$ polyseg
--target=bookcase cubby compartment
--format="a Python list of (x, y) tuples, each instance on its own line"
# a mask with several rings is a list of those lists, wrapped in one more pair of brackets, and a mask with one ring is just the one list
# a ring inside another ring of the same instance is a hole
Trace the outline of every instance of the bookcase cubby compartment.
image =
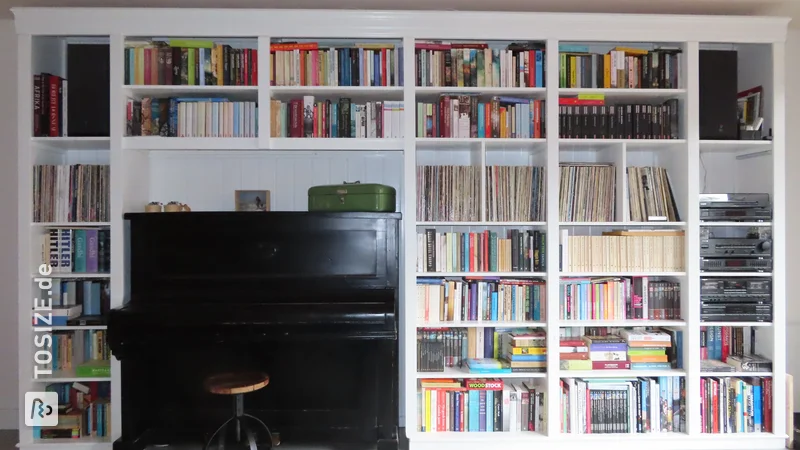
[(498, 94), (482, 92), (478, 89), (470, 91), (424, 91), (417, 95), (416, 112), (416, 138), (501, 139), (542, 140), (546, 137), (546, 104), (543, 93), (536, 91), (524, 91), (517, 93)]
[[(259, 136), (257, 90), (227, 91), (218, 87), (210, 87), (209, 92), (194, 90), (183, 93), (168, 89), (154, 89), (150, 85), (142, 88), (132, 87), (126, 89), (127, 98), (125, 108), (126, 126), (125, 137), (165, 138), (252, 138)], [(138, 139), (127, 139), (129, 144), (134, 144)]]
[(688, 316), (687, 304), (682, 293), (683, 278), (668, 276), (635, 276), (561, 277), (559, 285), (559, 320), (563, 325), (578, 326), (659, 326), (685, 326), (684, 318)]
[(179, 92), (183, 87), (194, 88), (208, 88), (209, 91), (246, 86), (257, 86), (258, 50), (257, 39), (245, 37), (234, 38), (194, 37), (126, 37), (123, 59), (125, 67), (123, 84), (129, 86), (154, 86)]
[(436, 432), (462, 433), (511, 433), (528, 438), (544, 435), (546, 431), (547, 387), (543, 379), (527, 378), (478, 378), (450, 379), (424, 378), (417, 381), (418, 414), (422, 419), (418, 426), (418, 431), (426, 433)]
[(403, 91), (395, 89), (384, 92), (379, 88), (339, 88), (318, 89), (303, 86), (282, 91), (277, 87), (270, 89), (272, 97), (270, 108), (270, 135), (274, 138), (348, 138), (371, 139), (402, 139), (404, 135), (404, 112)]
[(579, 227), (572, 235), (568, 227), (561, 227), (559, 236), (561, 273), (565, 276), (620, 275), (684, 276), (686, 268), (685, 230), (664, 228), (658, 229), (625, 228), (615, 227), (605, 232), (602, 227)]
[(582, 377), (561, 378), (560, 383), (562, 396), (560, 407), (567, 413), (561, 418), (560, 429), (561, 433), (580, 434), (616, 434), (628, 436), (632, 434), (671, 433), (686, 434), (686, 378), (682, 376), (651, 376), (643, 375), (609, 379)]
[(273, 38), (270, 44), (270, 84), (278, 88), (292, 86), (323, 87), (370, 87), (379, 88), (403, 86), (403, 48), (401, 39), (365, 39), (361, 38), (345, 39), (319, 39)]
[(59, 421), (58, 426), (46, 427), (32, 427), (33, 442), (37, 444), (54, 445), (83, 445), (106, 444), (110, 445), (112, 432), (111, 382), (77, 380), (73, 382), (59, 382), (49, 383), (42, 387), (44, 391), (58, 393)]
[(499, 276), (507, 275), (517, 277), (543, 276), (546, 272), (546, 231), (544, 225), (524, 224), (512, 224), (496, 225), (486, 222), (464, 225), (454, 222), (450, 225), (423, 223), (417, 225), (417, 271), (418, 275), (455, 274)]
[(38, 245), (32, 248), (31, 257), (31, 272), (34, 276), (61, 277), (65, 278), (86, 276), (91, 277), (97, 277), (110, 276), (110, 247), (111, 237), (109, 224), (84, 222), (80, 223), (64, 223), (49, 222), (32, 228), (32, 236)]
[(716, 376), (773, 376), (773, 347), (771, 322), (703, 321), (700, 328), (700, 344), (701, 374)]
[(560, 369), (562, 377), (601, 378), (651, 376), (685, 376), (684, 355), (687, 349), (683, 326), (627, 326), (622, 327), (608, 326), (562, 326), (559, 330)]
[(624, 202), (625, 193), (622, 188), (624, 181), (624, 147), (621, 143), (597, 141), (593, 142), (560, 142), (559, 147), (559, 187), (559, 221), (565, 223), (618, 222), (623, 220)]
[(415, 45), (416, 87), (436, 87), (463, 88), (467, 91), (471, 88), (545, 88), (546, 46), (543, 41), (489, 41), (429, 40), (417, 39)]
[(664, 98), (640, 95), (612, 96), (605, 93), (597, 93), (589, 94), (579, 91), (574, 94), (561, 93), (559, 97), (559, 137), (563, 139), (609, 139), (632, 140), (678, 140), (683, 138), (681, 131), (682, 111), (681, 100), (677, 98)]
[(38, 149), (33, 151), (31, 173), (34, 187), (30, 213), (32, 224), (106, 223), (110, 221), (110, 154), (106, 151), (84, 150), (62, 150)]
[(732, 374), (721, 373), (713, 376), (707, 374), (700, 378), (700, 388), (702, 401), (700, 409), (700, 432), (707, 434), (734, 434), (738, 437), (762, 434), (783, 433), (774, 428), (773, 415), (774, 411), (773, 400), (775, 381), (773, 377), (756, 374)]
[[(110, 356), (107, 343), (107, 331), (103, 329), (72, 329), (63, 326), (60, 330), (46, 331), (52, 342), (50, 362), (45, 362), (43, 357), (38, 358), (34, 375), (34, 382), (81, 381), (110, 381)], [(56, 314), (71, 314), (75, 311), (82, 309), (75, 305), (54, 307), (53, 323), (68, 323), (63, 320), (63, 315), (56, 316)], [(47, 326), (47, 317), (33, 315), (33, 331), (43, 338), (44, 330), (38, 327)], [(91, 303), (87, 302), (85, 306), (90, 307)], [(93, 285), (100, 283), (92, 280)], [(40, 348), (34, 347), (34, 352)]]
[(688, 158), (685, 144), (663, 144), (644, 146), (638, 146), (633, 143), (625, 143), (626, 174), (623, 181), (625, 188), (624, 202), (625, 220), (629, 222), (668, 223), (685, 223), (688, 212), (687, 206), (689, 180), (686, 175), (688, 171)]
[(337, 184), (344, 182), (378, 183), (391, 186), (398, 190), (402, 188), (402, 154), (395, 152), (355, 151), (317, 152), (305, 150), (258, 152), (223, 150), (205, 151), (173, 151), (142, 153), (130, 156), (133, 162), (142, 166), (141, 180), (132, 181), (140, 187), (136, 197), (132, 195), (125, 211), (143, 211), (146, 204), (152, 201), (158, 201), (164, 204), (174, 200), (189, 205), (193, 211), (235, 211), (235, 190), (267, 190), (269, 196), (268, 211), (308, 211), (308, 189), (313, 186)]
[(700, 146), (699, 161), (699, 188), (700, 194), (728, 193), (764, 193), (769, 194), (771, 204), (773, 196), (773, 187), (772, 178), (774, 174), (772, 151), (772, 143), (768, 141), (760, 141), (752, 143), (743, 143), (737, 141), (729, 145), (703, 141)]
[(514, 146), (512, 141), (501, 145), (485, 145), (484, 192), (485, 199), (483, 214), (487, 222), (544, 222), (546, 217), (546, 195), (547, 175), (545, 169), (547, 162), (543, 146)]
[(682, 43), (615, 42), (597, 42), (561, 41), (559, 45), (559, 89), (584, 89), (593, 90), (628, 89), (646, 90), (665, 89), (672, 90), (678, 94), (684, 93), (685, 83), (684, 73), (686, 64)]
[(416, 216), (417, 222), (480, 222), (482, 218), (481, 202), (483, 161), (484, 155), (480, 142), (442, 142), (418, 143), (416, 153), (416, 179), (417, 207)]
[(417, 306), (419, 323), (425, 326), (495, 327), (512, 326), (544, 326), (547, 317), (546, 285), (544, 280), (524, 273), (517, 276), (508, 273), (507, 277), (472, 275), (467, 273), (451, 275), (430, 273), (417, 275)]
[[(72, 148), (73, 143), (77, 148), (96, 149), (108, 149), (109, 125), (107, 110), (109, 106), (109, 90), (101, 88), (109, 84), (109, 36), (34, 36), (31, 40), (33, 126), (31, 132), (36, 145), (57, 149)], [(75, 80), (67, 80), (71, 76), (76, 76)]]

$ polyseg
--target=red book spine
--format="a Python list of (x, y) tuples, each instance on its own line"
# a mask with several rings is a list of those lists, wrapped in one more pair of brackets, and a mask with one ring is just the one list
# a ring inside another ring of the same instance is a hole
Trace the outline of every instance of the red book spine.
[(49, 80), (49, 113), (49, 137), (59, 137), (59, 112), (60, 108), (59, 95), (59, 77), (54, 75), (50, 75)]
[(301, 108), (300, 101), (296, 100), (292, 100), (290, 109), (291, 125), (291, 129), (290, 136), (295, 138), (302, 137), (303, 130), (301, 120), (301, 115), (300, 110)]
[(253, 49), (251, 53), (252, 59), (252, 73), (251, 86), (258, 86), (258, 49)]
[(570, 105), (593, 106), (605, 106), (604, 100), (598, 100), (582, 99), (571, 97), (560, 97), (559, 100), (559, 105)]
[(609, 370), (630, 369), (630, 362), (626, 361), (592, 361), (592, 370)]
[(452, 48), (451, 45), (447, 44), (420, 43), (419, 43), (414, 45), (416, 50), (448, 50)]
[(387, 49), (381, 49), (381, 80), (382, 86), (388, 86), (387, 77)]
[(144, 48), (144, 85), (152, 85), (151, 74), (151, 54), (152, 48)]

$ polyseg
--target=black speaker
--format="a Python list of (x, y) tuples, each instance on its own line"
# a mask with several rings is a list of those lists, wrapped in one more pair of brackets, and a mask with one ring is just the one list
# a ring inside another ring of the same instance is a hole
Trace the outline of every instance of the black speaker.
[[(110, 133), (110, 79), (109, 68), (110, 50), (108, 44), (69, 44), (67, 50), (67, 135), (75, 137), (108, 137)], [(117, 80), (118, 84), (123, 81)]]
[(737, 107), (738, 84), (737, 67), (737, 52), (726, 50), (699, 50), (699, 131), (700, 139), (709, 140), (735, 140), (739, 138), (739, 129)]

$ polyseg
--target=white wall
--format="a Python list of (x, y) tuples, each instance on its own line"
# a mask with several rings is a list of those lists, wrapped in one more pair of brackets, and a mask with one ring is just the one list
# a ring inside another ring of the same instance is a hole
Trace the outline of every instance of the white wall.
[(17, 103), (16, 86), (16, 41), (13, 20), (2, 19), (0, 24), (0, 269), (0, 429), (16, 429), (18, 424), (17, 339), (18, 316), (17, 311), (17, 217), (17, 164), (16, 107)]
[[(786, 46), (786, 78), (787, 82), (786, 103), (786, 124), (787, 128), (786, 163), (787, 251), (787, 280), (791, 283), (800, 279), (800, 232), (800, 175), (800, 126), (800, 85), (795, 75), (800, 68), (800, 24), (794, 24), (795, 28), (790, 30)], [(794, 376), (794, 399), (795, 411), (800, 410), (800, 354), (796, 346), (800, 339), (800, 302), (792, 295), (797, 293), (790, 283), (787, 287), (787, 348), (787, 372)]]

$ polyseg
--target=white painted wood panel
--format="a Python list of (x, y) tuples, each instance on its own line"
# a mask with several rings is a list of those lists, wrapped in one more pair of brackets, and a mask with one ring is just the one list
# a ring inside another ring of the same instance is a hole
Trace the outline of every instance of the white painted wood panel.
[(402, 152), (308, 152), (304, 151), (284, 152), (164, 152), (152, 153), (149, 159), (150, 169), (149, 200), (162, 202), (177, 201), (188, 204), (194, 211), (230, 211), (234, 209), (234, 190), (270, 190), (272, 211), (307, 211), (307, 188), (318, 185), (339, 184), (343, 182), (380, 183), (392, 186), (401, 192), (402, 172)]

